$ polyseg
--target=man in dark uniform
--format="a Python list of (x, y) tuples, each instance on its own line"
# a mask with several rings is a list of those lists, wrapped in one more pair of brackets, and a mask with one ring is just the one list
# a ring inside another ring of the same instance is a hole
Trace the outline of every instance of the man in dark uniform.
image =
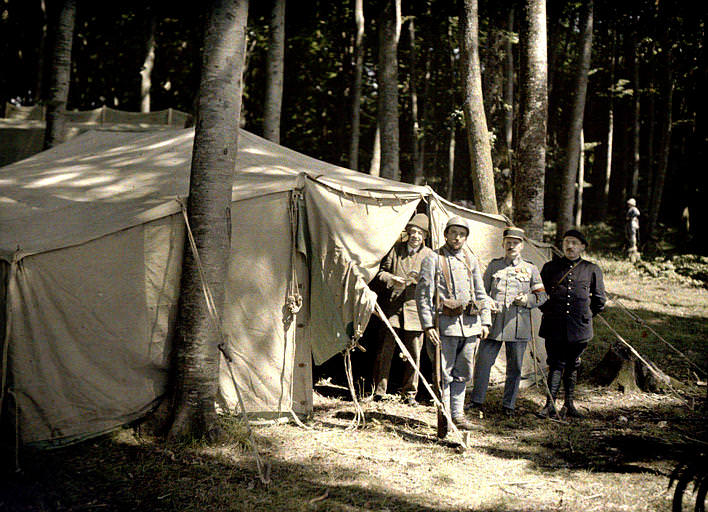
[(547, 362), (549, 367), (548, 386), (552, 399), (548, 398), (545, 406), (538, 414), (542, 417), (549, 417), (555, 414), (554, 404), (562, 379), (565, 392), (565, 403), (560, 414), (569, 417), (581, 417), (573, 403), (574, 393), (582, 354), (593, 336), (592, 318), (604, 309), (606, 299), (602, 272), (598, 266), (581, 258), (587, 247), (587, 241), (580, 231), (572, 229), (564, 234), (562, 245), (564, 257), (546, 263), (541, 270), (541, 275), (549, 300), (540, 307), (543, 314), (539, 335), (544, 337), (547, 354)]

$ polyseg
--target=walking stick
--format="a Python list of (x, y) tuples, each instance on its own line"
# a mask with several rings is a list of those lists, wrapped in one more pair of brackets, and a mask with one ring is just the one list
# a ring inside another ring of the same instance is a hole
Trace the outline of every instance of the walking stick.
[[(440, 343), (434, 345), (434, 389), (441, 405), (437, 406), (437, 434), (438, 438), (442, 439), (446, 437), (448, 433), (448, 422), (443, 408), (447, 405), (443, 402), (442, 379), (442, 365), (441, 348)], [(436, 312), (436, 323), (435, 328), (439, 335), (439, 295), (436, 284), (435, 296)]]

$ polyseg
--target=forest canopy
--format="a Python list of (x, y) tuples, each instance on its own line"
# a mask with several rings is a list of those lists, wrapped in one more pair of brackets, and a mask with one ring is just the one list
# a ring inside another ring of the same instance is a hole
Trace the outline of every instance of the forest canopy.
[[(644, 221), (654, 215), (661, 235), (666, 228), (682, 233), (683, 249), (701, 252), (698, 242), (705, 228), (699, 216), (698, 200), (706, 186), (700, 170), (706, 160), (707, 134), (705, 101), (701, 99), (706, 87), (706, 8), (699, 2), (617, 2), (594, 0), (592, 49), (582, 127), (583, 194), (582, 224), (599, 221), (622, 225), (627, 198), (635, 196)], [(154, 39), (154, 59), (149, 92), (151, 111), (172, 108), (192, 114), (198, 89), (204, 16), (197, 4), (168, 2), (123, 2), (104, 4), (81, 1), (77, 3), (67, 110), (87, 110), (102, 106), (129, 111), (141, 110), (141, 71), (145, 64), (146, 40)], [(397, 55), (400, 179), (413, 182), (419, 165), (426, 183), (451, 200), (474, 207), (468, 145), (464, 144), (463, 85), (460, 75), (459, 4), (445, 0), (402, 1)], [(356, 60), (355, 0), (291, 2), (287, 2), (280, 144), (330, 162), (347, 166), (352, 128), (352, 99)], [(514, 184), (515, 142), (519, 128), (520, 25), (526, 4), (507, 0), (478, 4), (479, 46), (484, 107), (490, 139), (498, 210), (511, 216), (510, 197)], [(582, 49), (581, 30), (584, 2), (546, 1), (548, 106), (544, 198), (544, 219), (556, 221), (567, 152), (578, 58)], [(53, 1), (4, 0), (0, 5), (0, 44), (5, 72), (0, 75), (0, 104), (32, 105), (44, 101), (51, 36), (49, 17)], [(370, 172), (377, 124), (379, 45), (378, 28), (387, 0), (363, 1), (364, 26), (358, 157), (358, 171)], [(271, 2), (250, 2), (241, 125), (258, 135), (263, 132)], [(506, 124), (511, 112), (511, 147)]]

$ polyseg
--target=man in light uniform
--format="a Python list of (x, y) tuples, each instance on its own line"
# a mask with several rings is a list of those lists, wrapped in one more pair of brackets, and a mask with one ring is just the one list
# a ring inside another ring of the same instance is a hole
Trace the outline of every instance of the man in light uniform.
[(458, 428), (469, 429), (473, 426), (464, 416), (464, 405), (466, 386), (472, 377), (474, 357), (479, 338), (483, 339), (487, 336), (491, 322), (490, 311), (477, 259), (465, 245), (469, 232), (468, 226), (464, 219), (454, 216), (449, 219), (444, 230), (445, 245), (424, 259), (416, 292), (416, 301), (421, 323), (430, 342), (440, 346), (442, 373), (442, 404), (451, 411), (452, 420)]
[(528, 341), (532, 338), (531, 325), (531, 309), (540, 306), (548, 299), (537, 267), (532, 263), (522, 259), (521, 252), (524, 246), (524, 230), (514, 227), (504, 229), (502, 245), (506, 256), (491, 260), (485, 272), (483, 279), (486, 291), (492, 301), (493, 321), (488, 338), (481, 341), (476, 360), (474, 374), (474, 385), (471, 398), (471, 409), (480, 411), (485, 399), (489, 381), (490, 370), (496, 360), (503, 341), (506, 352), (506, 378), (502, 406), (506, 416), (513, 416), (518, 392), (524, 355)]
[[(406, 227), (408, 239), (397, 243), (382, 261), (377, 279), (384, 283), (389, 293), (383, 302), (382, 308), (392, 326), (396, 329), (399, 336), (419, 367), (421, 350), (423, 343), (423, 329), (420, 323), (415, 302), (415, 289), (423, 259), (434, 252), (425, 245), (429, 224), (428, 217), (420, 212), (410, 220)], [(373, 369), (374, 391), (374, 401), (380, 401), (387, 391), (392, 358), (396, 350), (396, 344), (391, 331), (386, 331), (379, 347)], [(403, 370), (401, 393), (407, 405), (417, 405), (415, 398), (418, 388), (418, 375), (411, 364), (406, 363)]]

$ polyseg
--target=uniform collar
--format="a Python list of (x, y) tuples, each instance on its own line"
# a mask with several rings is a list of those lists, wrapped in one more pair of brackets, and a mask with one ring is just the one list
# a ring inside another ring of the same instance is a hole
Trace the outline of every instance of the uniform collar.
[(578, 258), (575, 260), (571, 260), (569, 259), (565, 256), (563, 256), (562, 261), (567, 265), (575, 265), (579, 263), (582, 259), (582, 257)]
[(520, 264), (522, 260), (521, 256), (520, 255), (511, 260), (509, 260), (505, 255), (503, 258), (504, 262), (507, 264), (516, 266)]

